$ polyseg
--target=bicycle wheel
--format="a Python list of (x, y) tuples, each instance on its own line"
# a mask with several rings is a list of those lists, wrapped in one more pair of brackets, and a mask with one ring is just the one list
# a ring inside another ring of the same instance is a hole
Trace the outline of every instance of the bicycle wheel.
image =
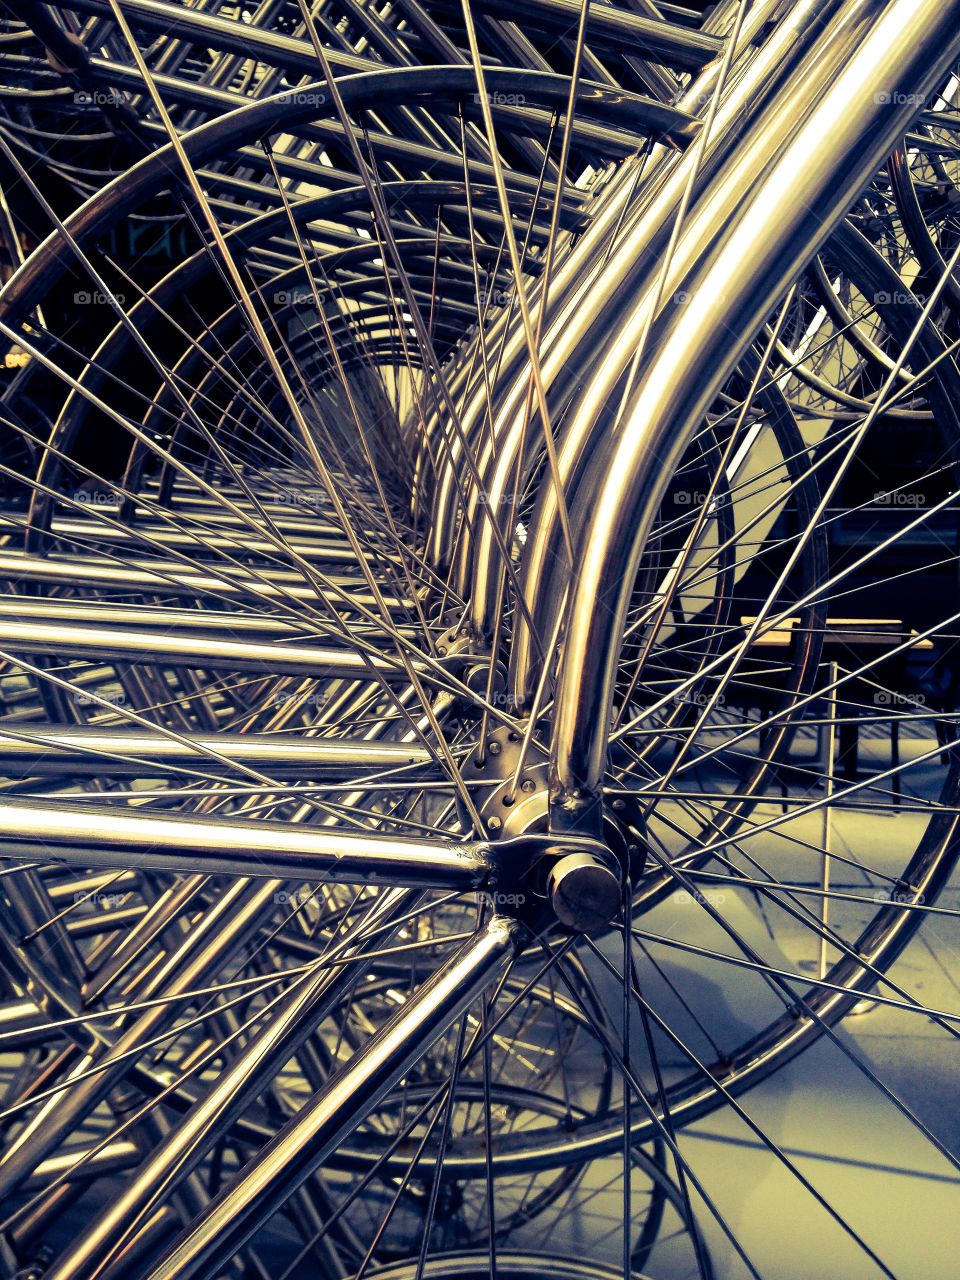
[[(831, 5), (828, 23), (812, 22), (806, 8), (726, 3), (701, 27), (685, 11), (543, 6), (344, 11), (342, 19), (266, 6), (245, 26), (189, 9), (89, 0), (87, 69), (129, 92), (150, 151), (62, 221), (9, 142), (3, 152), (54, 228), (0, 293), (0, 331), (31, 358), (4, 395), (5, 430), (29, 444), (36, 466), (9, 466), (0, 622), (6, 791), (0, 805), (7, 1042), (24, 1056), (7, 1083), (0, 1176), (9, 1259), (57, 1278), (333, 1274), (537, 1274), (535, 1232), (555, 1243), (602, 1163), (614, 1161), (618, 1275), (656, 1267), (679, 1232), (684, 1275), (710, 1275), (706, 1219), (749, 1274), (760, 1274), (678, 1135), (680, 1127), (713, 1111), (736, 1117), (855, 1254), (892, 1275), (863, 1225), (833, 1205), (738, 1099), (819, 1038), (859, 1063), (833, 1027), (865, 994), (954, 1036), (953, 1015), (927, 1008), (888, 971), (945, 886), (956, 859), (957, 772), (948, 703), (904, 701), (898, 658), (948, 654), (954, 619), (932, 599), (929, 613), (838, 629), (837, 601), (869, 620), (901, 576), (936, 585), (957, 541), (931, 555), (914, 535), (952, 521), (958, 390), (944, 275), (920, 285), (863, 215), (866, 192), (923, 98), (951, 74), (954, 4)], [(906, 422), (929, 425), (938, 463), (918, 458), (890, 511), (912, 517), (850, 555), (875, 437)], [(808, 747), (866, 709), (869, 723), (915, 731), (909, 760), (845, 784)], [(185, 247), (174, 263), (117, 261), (118, 227), (152, 215), (177, 224)], [(852, 804), (875, 816), (897, 806), (909, 834), (892, 865), (847, 831)], [(581, 1263), (545, 1258), (538, 1269), (600, 1275), (613, 1261), (600, 1247)], [(946, 1145), (908, 1108), (905, 1116), (953, 1164)], [(169, 22), (176, 39), (148, 50), (145, 36)], [(845, 828), (842, 855), (819, 823)]]

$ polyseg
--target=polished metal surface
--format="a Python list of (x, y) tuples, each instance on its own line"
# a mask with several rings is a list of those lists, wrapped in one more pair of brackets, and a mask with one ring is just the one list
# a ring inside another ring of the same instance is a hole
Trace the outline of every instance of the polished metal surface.
[[(848, 1190), (830, 1194), (746, 1095), (816, 1042), (866, 1082), (924, 1148), (932, 1179), (955, 1184), (960, 1153), (837, 1025), (866, 1008), (917, 1021), (954, 1048), (960, 1013), (929, 1000), (898, 961), (914, 936), (954, 924), (960, 790), (960, 578), (960, 0), (461, 0), (11, 0), (0, 23), (0, 1089), (0, 1280), (421, 1280), (426, 1276), (626, 1280), (803, 1274), (788, 1230), (759, 1262), (727, 1179), (706, 1176), (683, 1129), (714, 1113), (733, 1121), (835, 1244), (837, 1275), (933, 1276), (939, 1232), (914, 1222), (894, 1239)], [(617, 1230), (582, 1234), (600, 1198)]]

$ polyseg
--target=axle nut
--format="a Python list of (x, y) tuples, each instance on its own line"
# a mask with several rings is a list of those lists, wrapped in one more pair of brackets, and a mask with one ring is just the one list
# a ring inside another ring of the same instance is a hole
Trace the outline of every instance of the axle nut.
[(549, 888), (554, 914), (563, 925), (575, 931), (589, 933), (606, 927), (619, 909), (621, 897), (621, 886), (618, 878), (605, 862), (590, 853), (570, 853), (558, 861), (550, 871)]

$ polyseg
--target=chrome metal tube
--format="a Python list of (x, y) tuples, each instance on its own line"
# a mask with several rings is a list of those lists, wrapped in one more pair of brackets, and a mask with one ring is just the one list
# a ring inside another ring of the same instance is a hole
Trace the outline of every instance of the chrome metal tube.
[(484, 887), (490, 870), (485, 843), (461, 843), (305, 826), (296, 823), (256, 822), (234, 818), (206, 818), (51, 801), (37, 802), (7, 798), (0, 801), (0, 855), (42, 861), (61, 858), (88, 866), (136, 867), (308, 881), (364, 884), (374, 882), (465, 891)]
[(143, 1280), (212, 1280), (224, 1258), (232, 1255), (326, 1159), (483, 990), (493, 983), (517, 951), (525, 931), (514, 921), (496, 916), (420, 989), (416, 991), (332, 1080), (319, 1091), (164, 1254)]
[[(11, 582), (69, 585), (124, 592), (183, 596), (193, 599), (205, 593), (215, 596), (246, 596), (272, 599), (283, 597), (295, 600), (314, 601), (320, 599), (313, 588), (303, 585), (303, 574), (270, 566), (268, 579), (244, 577), (228, 563), (211, 564), (209, 573), (192, 571), (176, 560), (130, 560), (123, 563), (89, 556), (82, 560), (32, 555), (5, 548), (0, 553), (0, 576)], [(349, 602), (339, 595), (331, 596), (334, 607), (348, 607), (351, 601), (370, 608), (375, 602), (374, 597), (362, 589), (362, 579), (342, 574), (327, 574), (325, 579), (349, 593)], [(383, 598), (390, 608), (404, 603), (389, 592)]]
[[(0, 1156), (0, 1199), (8, 1196), (31, 1174), (41, 1160), (53, 1152), (84, 1116), (88, 1115), (131, 1070), (130, 1053), (176, 1018), (179, 1006), (175, 1000), (156, 1004), (125, 1023), (119, 1018), (112, 1029), (116, 1037), (110, 1045), (88, 1050), (57, 1080), (58, 1089), (37, 1107)], [(195, 919), (188, 934), (149, 974), (136, 993), (142, 999), (163, 993), (168, 998), (201, 985), (208, 975), (227, 963), (262, 925), (265, 911), (272, 909), (279, 882), (242, 879), (234, 881), (205, 913)], [(92, 1022), (90, 1027), (103, 1037), (103, 1021)], [(85, 1031), (82, 1023), (73, 1034)]]
[[(179, 1124), (148, 1157), (112, 1203), (103, 1210), (48, 1273), (47, 1280), (82, 1280), (91, 1267), (99, 1266), (115, 1251), (118, 1241), (123, 1240), (159, 1190), (168, 1191), (189, 1174), (235, 1117), (240, 1115), (261, 1088), (263, 1079), (277, 1072), (312, 1032), (329, 1009), (331, 993), (343, 991), (344, 970), (325, 968), (304, 977), (281, 1004), (272, 1010), (238, 1055)], [(400, 915), (417, 895), (411, 890), (390, 890), (381, 895), (370, 912), (363, 912), (356, 924), (342, 936), (337, 949), (344, 957), (363, 953), (385, 942), (382, 932), (367, 938), (369, 931)], [(110, 1266), (111, 1278), (120, 1273)]]
[[(190, 667), (284, 675), (301, 675), (324, 679), (370, 675), (372, 668), (385, 678), (407, 679), (403, 666), (384, 657), (328, 646), (231, 639), (215, 633), (191, 632), (185, 634), (101, 626), (43, 619), (21, 621), (13, 617), (0, 615), (0, 647), (16, 654), (54, 654), (62, 658), (96, 659), (111, 662), (161, 664), (168, 661)], [(413, 667), (424, 677), (430, 678), (430, 664), (411, 659)]]
[(799, 75), (745, 136), (737, 163), (728, 164), (701, 200), (678, 251), (680, 278), (669, 281), (668, 290), (682, 289), (697, 305), (669, 307), (651, 335), (651, 355), (630, 398), (620, 436), (603, 461), (603, 478), (582, 505), (588, 512), (561, 666), (553, 760), (557, 800), (576, 809), (580, 793), (596, 789), (603, 773), (619, 643), (640, 556), (667, 480), (711, 401), (791, 280), (821, 245), (916, 113), (917, 105), (958, 55), (959, 0), (894, 0), (880, 7), (852, 0), (844, 7), (857, 21), (828, 26), (815, 53), (837, 68), (824, 92), (811, 98)]
[(418, 779), (425, 771), (436, 774), (434, 757), (421, 745), (358, 740), (354, 742), (280, 734), (246, 734), (232, 733), (174, 737), (136, 730), (34, 726), (24, 724), (21, 737), (0, 731), (0, 773), (14, 778), (34, 775), (79, 776), (131, 775), (136, 777), (168, 776), (173, 768), (221, 774), (234, 772), (220, 756), (237, 765), (237, 775), (245, 769), (257, 769), (272, 777), (351, 782), (359, 774), (415, 769)]

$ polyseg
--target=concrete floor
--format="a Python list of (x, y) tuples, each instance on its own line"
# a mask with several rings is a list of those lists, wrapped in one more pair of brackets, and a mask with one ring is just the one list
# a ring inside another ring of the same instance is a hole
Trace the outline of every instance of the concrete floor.
[[(867, 1244), (897, 1280), (955, 1280), (960, 1272), (960, 1172), (834, 1044), (824, 1039), (743, 1098), (744, 1109)], [(727, 1107), (684, 1130), (680, 1148), (763, 1280), (869, 1280), (885, 1274)], [(875, 1005), (844, 1022), (839, 1036), (948, 1150), (960, 1152), (960, 1055), (955, 1038), (922, 1014)], [(905, 990), (929, 1008), (960, 1014), (960, 917), (931, 916), (890, 973)], [(832, 835), (834, 851), (890, 874), (903, 869), (905, 847), (915, 847), (920, 820), (910, 813), (875, 815), (852, 809), (837, 816)], [(620, 1184), (590, 1201), (589, 1224), (563, 1218), (551, 1237), (551, 1249), (582, 1255), (591, 1237), (611, 1266), (619, 1261), (622, 1216)], [(751, 1274), (708, 1211), (699, 1214), (718, 1280), (737, 1280)], [(814, 971), (809, 934), (798, 925), (792, 930), (779, 917), (776, 937), (784, 969)], [(688, 1251), (669, 1245), (654, 1250), (645, 1271), (654, 1280), (686, 1280), (697, 1275)], [(763, 853), (778, 876), (815, 883), (810, 856), (786, 848), (771, 835)], [(746, 1016), (745, 996), (728, 970), (726, 984), (713, 983), (703, 998), (715, 1016), (721, 1004), (731, 1027)], [(703, 914), (678, 907), (658, 909), (659, 932), (703, 938)], [(739, 930), (772, 957), (771, 940), (745, 902), (727, 900), (723, 908)], [(835, 868), (835, 886), (863, 892), (863, 880), (853, 868)], [(933, 788), (933, 770), (923, 767), (906, 776), (918, 796)], [(816, 843), (822, 827), (813, 815), (789, 828)], [(866, 745), (866, 767), (887, 767), (882, 741)], [(937, 903), (960, 910), (960, 876)], [(904, 744), (905, 758), (930, 749), (928, 740)]]

